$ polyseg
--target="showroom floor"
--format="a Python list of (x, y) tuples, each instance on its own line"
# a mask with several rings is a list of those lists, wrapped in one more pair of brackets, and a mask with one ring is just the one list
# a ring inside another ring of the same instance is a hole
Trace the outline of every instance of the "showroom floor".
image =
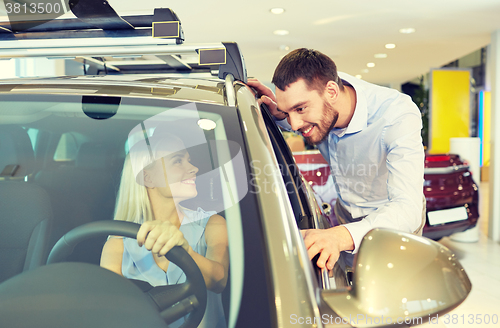
[[(483, 181), (480, 185), (480, 212), (481, 216), (478, 225), (479, 229), (479, 241), (471, 243), (453, 241), (448, 237), (444, 238), (439, 242), (452, 250), (456, 255), (465, 269), (473, 285), (471, 293), (464, 302), (447, 316), (446, 315), (439, 318), (439, 323), (429, 323), (419, 327), (451, 327), (455, 328), (464, 327), (500, 327), (500, 243), (496, 243), (487, 238), (488, 222), (487, 223), (488, 211), (488, 183)], [(496, 315), (497, 323), (493, 325), (494, 315)], [(489, 318), (490, 323), (486, 323)]]

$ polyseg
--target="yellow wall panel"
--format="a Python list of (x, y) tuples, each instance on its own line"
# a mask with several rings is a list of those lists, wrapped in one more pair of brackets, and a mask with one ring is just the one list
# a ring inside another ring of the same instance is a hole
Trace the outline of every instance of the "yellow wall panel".
[(490, 140), (491, 130), (491, 92), (486, 90), (483, 94), (483, 109), (482, 107), (483, 113), (483, 128), (482, 139), (483, 147), (482, 162), (484, 166), (489, 166), (490, 162), (490, 144), (491, 138)]
[(450, 146), (450, 138), (457, 137), (469, 137), (470, 113), (470, 71), (445, 69), (441, 70), (431, 70), (431, 89), (430, 94), (431, 98), (429, 130), (430, 140), (430, 153), (445, 153), (449, 152)]

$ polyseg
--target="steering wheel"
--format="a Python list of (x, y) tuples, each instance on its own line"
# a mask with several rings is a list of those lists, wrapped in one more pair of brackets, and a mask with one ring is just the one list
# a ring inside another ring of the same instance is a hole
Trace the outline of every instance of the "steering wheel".
[[(181, 268), (186, 276), (186, 281), (182, 284), (152, 287), (148, 283), (140, 281), (135, 281), (140, 288), (151, 297), (156, 304), (164, 320), (169, 324), (188, 314), (190, 315), (180, 327), (183, 328), (190, 328), (197, 327), (201, 321), (204, 315), (207, 303), (207, 288), (202, 273), (192, 258), (182, 247), (176, 246), (165, 255), (167, 259)], [(136, 238), (140, 225), (135, 223), (122, 221), (101, 221), (88, 223), (71, 230), (58, 240), (52, 249), (47, 260), (47, 264), (55, 263), (64, 261), (73, 251), (75, 246), (84, 241), (96, 237), (106, 237), (110, 235), (122, 236), (132, 238)], [(148, 285), (145, 289), (144, 285)]]

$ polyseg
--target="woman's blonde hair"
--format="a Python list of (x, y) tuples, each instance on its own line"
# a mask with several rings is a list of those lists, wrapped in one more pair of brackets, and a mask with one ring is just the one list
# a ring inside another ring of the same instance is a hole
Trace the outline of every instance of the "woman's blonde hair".
[[(138, 183), (137, 178), (133, 171), (130, 154), (128, 154), (125, 159), (117, 199), (114, 216), (114, 220), (120, 220), (134, 222), (140, 224), (144, 222), (153, 220), (153, 215), (149, 198), (146, 187), (142, 184)], [(143, 159), (147, 159), (148, 155), (145, 153)], [(141, 156), (133, 156), (135, 160), (136, 157), (140, 158)]]

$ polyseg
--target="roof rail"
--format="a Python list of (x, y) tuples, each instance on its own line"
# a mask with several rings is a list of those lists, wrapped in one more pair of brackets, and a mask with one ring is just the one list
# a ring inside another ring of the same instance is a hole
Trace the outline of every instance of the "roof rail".
[(219, 70), (218, 77), (225, 80), (227, 74), (232, 74), (235, 79), (240, 81), (247, 82), (247, 73), (245, 63), (243, 57), (241, 53), (238, 45), (234, 42), (223, 42), (223, 45), (226, 47), (227, 55), (226, 63), (219, 66)]
[[(199, 70), (218, 71), (218, 77), (224, 80), (227, 74), (233, 75), (235, 80), (247, 81), (246, 67), (241, 53), (237, 44), (233, 42), (202, 44), (191, 44), (183, 43), (184, 37), (180, 21), (175, 13), (170, 9), (155, 9), (154, 15), (128, 16), (120, 17), (114, 11), (109, 13), (109, 7), (106, 14), (94, 15), (93, 10), (86, 8), (72, 9), (78, 19), (56, 19), (31, 28), (27, 31), (15, 33), (9, 29), (10, 24), (0, 23), (0, 59), (43, 57), (55, 59), (77, 59), (91, 66), (104, 67), (105, 72), (109, 68), (116, 73), (129, 73), (128, 68), (133, 67), (135, 72), (160, 64), (166, 70)], [(90, 71), (98, 73), (99, 69)]]
[[(22, 38), (35, 38), (37, 34), (35, 33), (44, 32), (69, 31), (70, 30), (91, 30), (96, 28), (96, 27), (78, 18), (72, 19), (56, 19), (48, 21), (30, 21), (31, 24), (37, 24), (24, 33), (18, 31), (14, 36), (13, 32), (12, 23), (4, 22), (0, 23), (0, 40), (10, 39), (11, 40)], [(151, 27), (154, 19), (154, 15), (134, 15), (130, 16), (124, 16), (121, 18), (131, 24), (134, 28)], [(41, 38), (49, 38), (48, 34), (39, 34)], [(21, 21), (18, 23), (26, 23)]]
[(236, 105), (236, 98), (234, 86), (233, 87), (234, 77), (229, 72), (225, 77), (225, 83), (226, 97), (227, 105), (230, 106), (235, 107)]

